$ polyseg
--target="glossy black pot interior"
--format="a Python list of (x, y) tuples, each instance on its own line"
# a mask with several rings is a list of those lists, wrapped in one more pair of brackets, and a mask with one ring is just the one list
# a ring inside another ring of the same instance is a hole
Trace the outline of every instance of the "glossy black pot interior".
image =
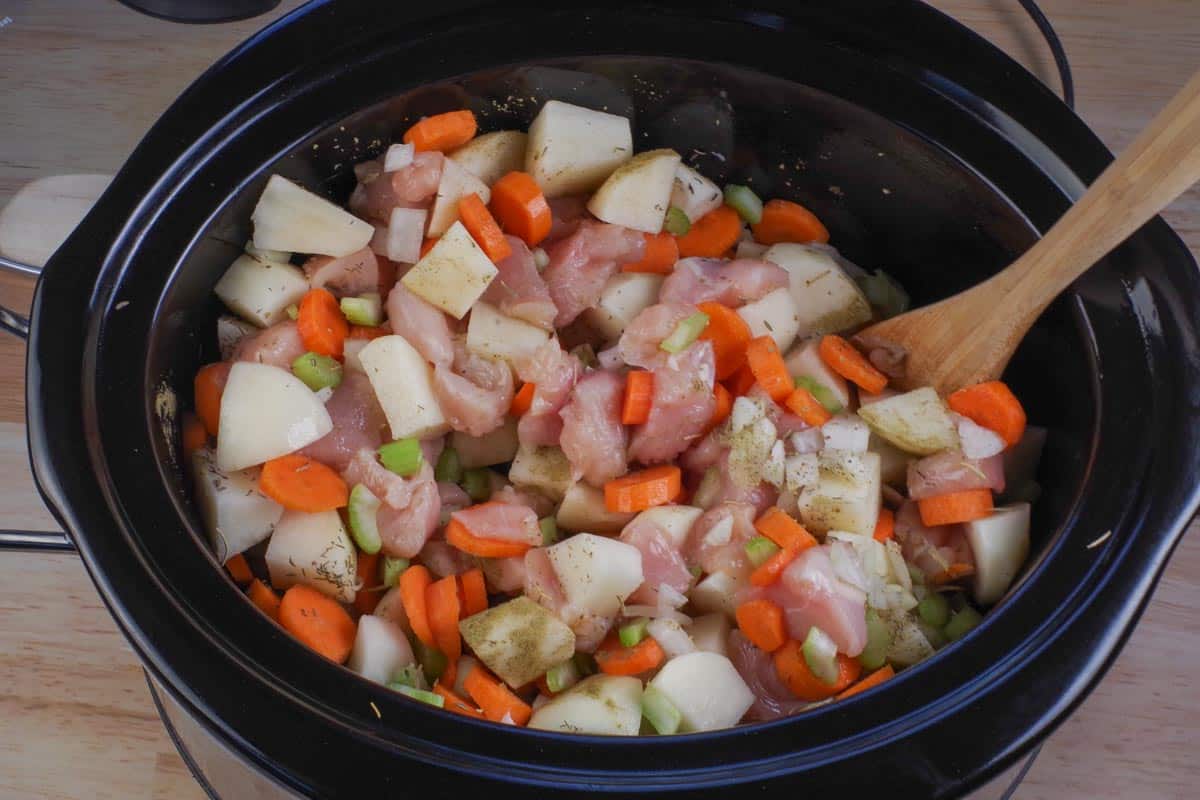
[(430, 711), (322, 661), (250, 608), (210, 556), (175, 459), (174, 409), (190, 405), (190, 375), (215, 356), (213, 284), (249, 235), (249, 212), (269, 173), (276, 170), (340, 201), (352, 187), (351, 163), (375, 155), (420, 115), (470, 106), (488, 129), (526, 126), (544, 99), (560, 98), (631, 116), (638, 147), (672, 146), (712, 177), (750, 182), (762, 195), (799, 199), (827, 222), (835, 245), (862, 266), (889, 270), (923, 303), (962, 289), (1003, 266), (1047, 228), (1111, 157), (1089, 131), (1034, 79), (974, 35), (916, 2), (759, 3), (755, 11), (670, 4), (553, 12), (504, 3), (464, 12), (451, 2), (425, 20), (397, 6), (333, 2), (306, 9), (252, 40), (199, 80), (152, 130), (99, 205), (49, 266), (37, 294), (29, 373), (31, 435), (38, 483), (74, 537), (115, 616), (149, 666), (180, 702), (255, 766), (294, 788), (322, 796), (409, 789), (440, 797), (500, 784), (524, 784), (538, 797), (584, 791), (680, 791), (740, 784), (762, 796), (789, 796), (799, 788), (949, 797), (977, 785), (1037, 742), (1084, 696), (1126, 637), (1196, 501), (1199, 282), (1188, 252), (1160, 220), (1150, 224), (1058, 301), (1024, 344), (1009, 374), (1035, 422), (1051, 428), (1035, 519), (1035, 553), (1019, 585), (976, 632), (876, 692), (790, 720), (704, 735), (628, 740), (515, 731)]

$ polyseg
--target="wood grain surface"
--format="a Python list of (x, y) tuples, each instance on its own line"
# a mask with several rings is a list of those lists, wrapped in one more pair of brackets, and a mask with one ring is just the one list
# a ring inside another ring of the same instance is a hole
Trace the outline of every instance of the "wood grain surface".
[[(155, 716), (138, 663), (116, 629), (80, 563), (71, 555), (0, 554), (0, 798), (202, 798)], [(219, 26), (181, 26), (140, 16), (111, 0), (0, 0), (0, 204), (33, 178), (62, 173), (114, 173), (147, 128), (182, 89), (231, 46), (298, 3), (288, 0), (271, 16)], [(1136, 632), (1099, 688), (1051, 738), (1017, 795), (1021, 798), (1185, 798), (1200, 794), (1200, 692), (1193, 677), (1200, 660), (1200, 541), (1195, 526), (1178, 549)], [(1190, 0), (1044, 0), (1040, 3), (1061, 34), (1075, 69), (1079, 113), (1113, 149), (1122, 149), (1200, 65), (1200, 3)], [(24, 451), (23, 345), (0, 335), (0, 524), (6, 527), (54, 528), (34, 491)], [(935, 0), (936, 4), (999, 45), (1055, 87), (1051, 57), (1015, 0)], [(1193, 188), (1164, 214), (1195, 253), (1200, 252), (1200, 192)], [(30, 287), (7, 277), (0, 279), (0, 303), (26, 307)]]

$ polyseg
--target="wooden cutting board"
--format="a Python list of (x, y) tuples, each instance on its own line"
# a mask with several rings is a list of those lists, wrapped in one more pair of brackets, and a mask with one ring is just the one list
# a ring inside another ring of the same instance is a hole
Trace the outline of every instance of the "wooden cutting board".
[[(201, 798), (201, 792), (170, 745), (151, 705), (140, 669), (75, 556), (0, 553), (0, 798)], [(228, 49), (270, 20), (299, 5), (289, 0), (273, 15), (230, 25), (184, 27), (141, 16), (110, 0), (11, 0), (0, 4), (0, 97), (5, 99), (0, 131), (0, 205), (33, 179), (59, 174), (114, 173), (147, 128), (186, 85)], [(1200, 693), (1193, 674), (1200, 663), (1200, 539), (1194, 526), (1177, 551), (1140, 625), (1100, 687), (1049, 740), (1017, 798), (1196, 798), (1200, 784)], [(1123, 147), (1200, 63), (1200, 4), (1191, 0), (1042, 0), (1041, 6), (1059, 29), (1075, 68), (1080, 112), (1114, 150)], [(24, 449), (23, 345), (0, 334), (0, 525), (51, 529), (55, 527), (34, 492)], [(1056, 87), (1051, 58), (1015, 0), (935, 0), (937, 5), (998, 44)], [(1200, 251), (1200, 192), (1192, 190), (1165, 214), (1195, 253)], [(2, 276), (0, 302), (24, 309), (30, 287)]]

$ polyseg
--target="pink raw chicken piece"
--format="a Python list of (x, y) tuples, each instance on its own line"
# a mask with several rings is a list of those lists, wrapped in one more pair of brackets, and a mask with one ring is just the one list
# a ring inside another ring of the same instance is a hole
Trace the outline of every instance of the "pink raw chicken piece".
[(513, 236), (506, 236), (512, 248), (512, 255), (495, 264), (498, 271), (480, 299), (497, 307), (506, 315), (529, 322), (547, 330), (552, 330), (557, 311), (545, 282), (536, 267), (532, 253), (522, 240)]
[(616, 225), (586, 221), (581, 224), (576, 232), (548, 248), (549, 264), (544, 273), (550, 296), (558, 310), (554, 323), (555, 327), (565, 327), (586, 309), (596, 304), (607, 281), (625, 264), (641, 259), (644, 249), (644, 239), (641, 233)]
[(554, 501), (534, 491), (519, 489), (511, 485), (507, 485), (492, 494), (491, 501), (525, 506), (533, 510), (539, 519), (553, 514), (555, 507)]
[(577, 383), (570, 399), (560, 412), (563, 425), (559, 443), (572, 466), (573, 476), (600, 488), (607, 481), (625, 474), (628, 469), (626, 458), (627, 432), (621, 421), (621, 408), (624, 390), (624, 379), (615, 373), (601, 370), (585, 374)]
[(629, 447), (629, 459), (648, 464), (671, 461), (701, 437), (707, 429), (715, 408), (713, 390), (715, 379), (715, 362), (711, 342), (700, 341), (669, 357), (654, 369), (654, 384), (653, 401), (648, 421), (634, 430)]
[(938, 575), (955, 563), (974, 565), (973, 553), (961, 525), (954, 525), (927, 527), (921, 521), (919, 510), (916, 503), (909, 501), (901, 505), (895, 516), (895, 533), (905, 559), (920, 569), (928, 576)]
[(452, 368), (444, 364), (438, 364), (435, 369), (433, 387), (442, 411), (451, 427), (472, 436), (482, 436), (501, 426), (512, 403), (513, 395), (513, 376), (507, 364), (486, 359), (468, 352), (463, 342), (458, 340), (455, 344), (455, 355)]
[(680, 458), (680, 466), (686, 471), (696, 476), (701, 476), (710, 467), (718, 464), (723, 454), (728, 450), (727, 446), (721, 443), (717, 432), (713, 431), (706, 435), (687, 450)]
[(524, 593), (560, 618), (576, 634), (576, 650), (584, 652), (594, 652), (612, 627), (614, 619), (586, 613), (568, 603), (557, 575), (546, 553), (546, 548), (536, 547), (528, 550), (524, 557), (525, 577)]
[(1005, 485), (1002, 453), (981, 460), (969, 459), (959, 450), (947, 450), (909, 463), (907, 473), (907, 485), (909, 496), (915, 500), (962, 491), (977, 489), (990, 489), (996, 492), (1003, 492)]
[(509, 558), (493, 559), (485, 573), (489, 589), (493, 592), (508, 594), (517, 594), (523, 590), (526, 579), (525, 559), (523, 555)]
[(630, 596), (626, 602), (630, 604), (643, 604), (658, 606), (660, 587), (665, 584), (681, 594), (685, 594), (691, 586), (692, 575), (678, 548), (674, 547), (670, 536), (662, 527), (651, 521), (635, 519), (624, 528), (619, 540), (634, 546), (641, 552), (644, 581)]
[(734, 502), (753, 506), (758, 517), (774, 504), (779, 496), (778, 489), (765, 481), (752, 486), (742, 486), (733, 478), (733, 474), (728, 466), (730, 452), (727, 447), (722, 453), (716, 465), (719, 471), (720, 486), (713, 499), (714, 503)]
[[(683, 549), (684, 561), (690, 566), (698, 566), (707, 574), (722, 571), (741, 576), (750, 574), (751, 566), (745, 551), (745, 543), (757, 535), (753, 524), (757, 514), (755, 507), (745, 503), (727, 502), (713, 507), (697, 519), (690, 530)], [(731, 521), (732, 527), (725, 533), (727, 521)]]
[(434, 364), (449, 364), (454, 360), (455, 350), (448, 317), (440, 310), (413, 294), (402, 283), (397, 282), (389, 294), (387, 300), (387, 313), (391, 330), (402, 337), (428, 361)]
[(543, 540), (536, 513), (528, 506), (496, 502), (488, 502), (455, 512), (451, 515), (452, 519), (463, 525), (472, 535), (480, 538), (521, 542), (539, 546)]
[(313, 288), (325, 287), (342, 296), (356, 296), (366, 293), (379, 291), (381, 276), (380, 262), (375, 253), (368, 247), (342, 257), (313, 256), (305, 261), (303, 268)]
[(729, 658), (756, 698), (745, 718), (754, 721), (767, 721), (797, 714), (813, 704), (796, 699), (779, 678), (772, 656), (752, 644), (740, 631), (735, 629), (729, 635), (728, 643)]
[(589, 199), (589, 195), (572, 195), (547, 199), (552, 215), (552, 227), (546, 238), (542, 241), (541, 246), (545, 247), (574, 233), (584, 220), (591, 219), (591, 215), (587, 212), (586, 205)]
[(385, 225), (389, 223), (392, 209), (397, 207), (414, 208), (427, 208), (435, 195), (440, 181), (444, 157), (441, 152), (430, 151), (415, 154), (412, 164), (397, 171), (386, 173), (379, 172), (378, 162), (357, 165), (355, 171), (360, 180), (349, 199), (350, 210), (356, 215)]
[(518, 424), (518, 437), (521, 444), (528, 446), (549, 446), (558, 444), (562, 428), (562, 421), (559, 412), (568, 399), (582, 371), (582, 365), (576, 357), (562, 350), (557, 340), (551, 338), (528, 358), (518, 365), (517, 372), (522, 381), (535, 384), (535, 390), (529, 411), (522, 416)]
[(473, 503), (469, 495), (457, 484), (439, 480), (438, 487), (442, 513), (448, 519), (449, 514), (468, 507)]
[(788, 271), (772, 263), (756, 259), (737, 259), (729, 262), (722, 259), (693, 257), (680, 260), (662, 285), (659, 298), (661, 303), (678, 303), (695, 304), (714, 301), (730, 307), (737, 307), (762, 297), (776, 289), (789, 286)]
[(440, 516), (440, 499), (437, 484), (432, 480), (423, 480), (413, 488), (409, 504), (402, 508), (395, 508), (389, 505), (382, 505), (377, 515), (377, 523), (383, 544), (383, 553), (395, 557), (412, 558), (418, 554), (437, 527)]
[(617, 349), (623, 362), (628, 365), (646, 368), (653, 368), (665, 360), (668, 354), (660, 348), (661, 342), (672, 333), (680, 322), (699, 311), (695, 306), (687, 304), (664, 304), (660, 303), (648, 307), (638, 314), (625, 329), (618, 342)]
[(451, 575), (458, 575), (468, 571), (476, 566), (475, 558), (459, 550), (441, 539), (431, 539), (425, 543), (418, 556), (418, 560), (439, 578)]
[(379, 461), (375, 449), (360, 449), (352, 458), (342, 472), (342, 476), (348, 486), (352, 487), (357, 484), (363, 484), (383, 503), (397, 509), (406, 507), (412, 499), (412, 494), (417, 485), (423, 482), (433, 482), (433, 470), (428, 462), (423, 463), (417, 474), (407, 479), (385, 468)]
[(233, 360), (266, 364), (282, 368), (290, 372), (293, 362), (306, 352), (295, 322), (288, 320), (276, 324), (242, 340), (234, 351)]
[(301, 450), (300, 453), (325, 464), (340, 472), (345, 469), (360, 450), (375, 451), (383, 441), (382, 430), (387, 422), (369, 380), (365, 375), (355, 372), (346, 372), (342, 381), (325, 405), (333, 423), (333, 427), (330, 433)]

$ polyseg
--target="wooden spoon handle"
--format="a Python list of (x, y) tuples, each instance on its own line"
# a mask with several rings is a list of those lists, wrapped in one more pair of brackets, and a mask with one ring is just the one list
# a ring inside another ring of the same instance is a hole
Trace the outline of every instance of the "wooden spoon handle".
[(1005, 307), (1021, 310), (1030, 325), (1047, 305), (1073, 281), (1200, 179), (1200, 72), (1196, 73), (1160, 114), (1102, 174), (1089, 189), (1036, 244), (993, 281), (991, 291), (1000, 288), (1006, 294)]

